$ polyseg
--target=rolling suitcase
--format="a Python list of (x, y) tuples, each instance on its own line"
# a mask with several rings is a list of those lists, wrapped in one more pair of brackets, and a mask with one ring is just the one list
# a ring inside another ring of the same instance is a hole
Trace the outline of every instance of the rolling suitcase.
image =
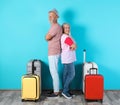
[(39, 99), (40, 95), (40, 87), (39, 89), (40, 83), (40, 79), (38, 75), (33, 74), (30, 74), (22, 76), (22, 87), (21, 91), (22, 97), (22, 101), (27, 100), (31, 100), (35, 101)]
[[(102, 75), (98, 74), (89, 74), (85, 76), (85, 94), (84, 95), (86, 100), (100, 100), (102, 103), (103, 98), (104, 88), (104, 79)], [(92, 71), (92, 70), (93, 69), (89, 70)]]
[[(94, 68), (98, 69), (98, 67), (96, 63), (94, 62), (86, 62), (86, 50), (83, 50), (83, 72), (82, 70), (83, 74), (82, 77), (83, 75), (82, 81), (83, 85), (82, 86), (82, 91), (84, 94), (85, 81), (85, 76), (88, 74), (90, 74), (90, 70), (91, 68), (95, 69)], [(96, 70), (93, 70), (92, 73), (92, 74), (96, 74)]]
[(41, 85), (41, 80), (40, 75), (34, 74), (34, 72), (36, 69), (34, 66), (34, 62), (37, 60), (33, 60), (32, 64), (31, 68), (32, 67), (31, 71), (27, 73), (29, 73), (30, 74), (23, 75), (21, 80), (22, 82), (21, 97), (22, 101), (27, 100), (31, 100), (35, 101), (39, 99), (41, 92), (41, 87), (40, 83)]
[(41, 93), (41, 89), (42, 91), (41, 86), (41, 61), (37, 59), (32, 59), (34, 60), (30, 60), (27, 64), (27, 72), (28, 74), (32, 73), (33, 75), (33, 71), (34, 69), (34, 74), (39, 75), (40, 79), (40, 95)]

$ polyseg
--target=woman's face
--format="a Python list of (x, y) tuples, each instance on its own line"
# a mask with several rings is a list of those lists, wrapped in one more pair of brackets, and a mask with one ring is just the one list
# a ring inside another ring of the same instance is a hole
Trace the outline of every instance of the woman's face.
[(64, 24), (63, 27), (64, 33), (68, 35), (69, 35), (70, 31), (70, 26), (68, 24)]

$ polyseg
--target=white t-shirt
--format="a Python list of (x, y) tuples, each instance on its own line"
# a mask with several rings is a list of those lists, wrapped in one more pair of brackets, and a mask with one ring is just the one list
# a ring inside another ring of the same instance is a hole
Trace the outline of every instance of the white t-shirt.
[(76, 61), (76, 57), (75, 50), (70, 50), (70, 46), (69, 45), (65, 43), (66, 38), (71, 37), (65, 34), (63, 34), (61, 38), (61, 50), (62, 48), (61, 56), (61, 60), (63, 64), (66, 64), (71, 63), (75, 61)]

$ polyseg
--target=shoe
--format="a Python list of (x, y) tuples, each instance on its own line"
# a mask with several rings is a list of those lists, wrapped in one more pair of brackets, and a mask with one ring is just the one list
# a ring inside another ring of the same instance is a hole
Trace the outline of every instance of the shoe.
[(57, 93), (57, 95), (53, 93), (48, 96), (49, 97), (58, 97), (59, 95)]
[(53, 91), (48, 91), (47, 94), (49, 94), (49, 95), (53, 93)]
[(69, 93), (66, 93), (66, 94), (62, 92), (62, 95), (67, 99), (71, 99), (72, 98)]
[(69, 93), (72, 97), (73, 94), (70, 92)]
[(72, 94), (70, 91), (69, 94), (73, 97), (75, 97), (75, 94)]

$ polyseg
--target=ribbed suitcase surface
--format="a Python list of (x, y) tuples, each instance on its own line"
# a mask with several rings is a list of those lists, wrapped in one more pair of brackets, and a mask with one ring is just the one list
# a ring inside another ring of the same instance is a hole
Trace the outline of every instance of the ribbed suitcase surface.
[(102, 100), (103, 99), (104, 87), (104, 82), (103, 84), (104, 80), (102, 75), (86, 75), (85, 78), (85, 99), (92, 100)]
[(32, 73), (33, 69), (34, 71), (33, 75), (34, 74), (38, 74), (37, 75), (41, 76), (41, 64), (40, 60), (30, 60), (27, 64), (27, 72), (28, 74)]

